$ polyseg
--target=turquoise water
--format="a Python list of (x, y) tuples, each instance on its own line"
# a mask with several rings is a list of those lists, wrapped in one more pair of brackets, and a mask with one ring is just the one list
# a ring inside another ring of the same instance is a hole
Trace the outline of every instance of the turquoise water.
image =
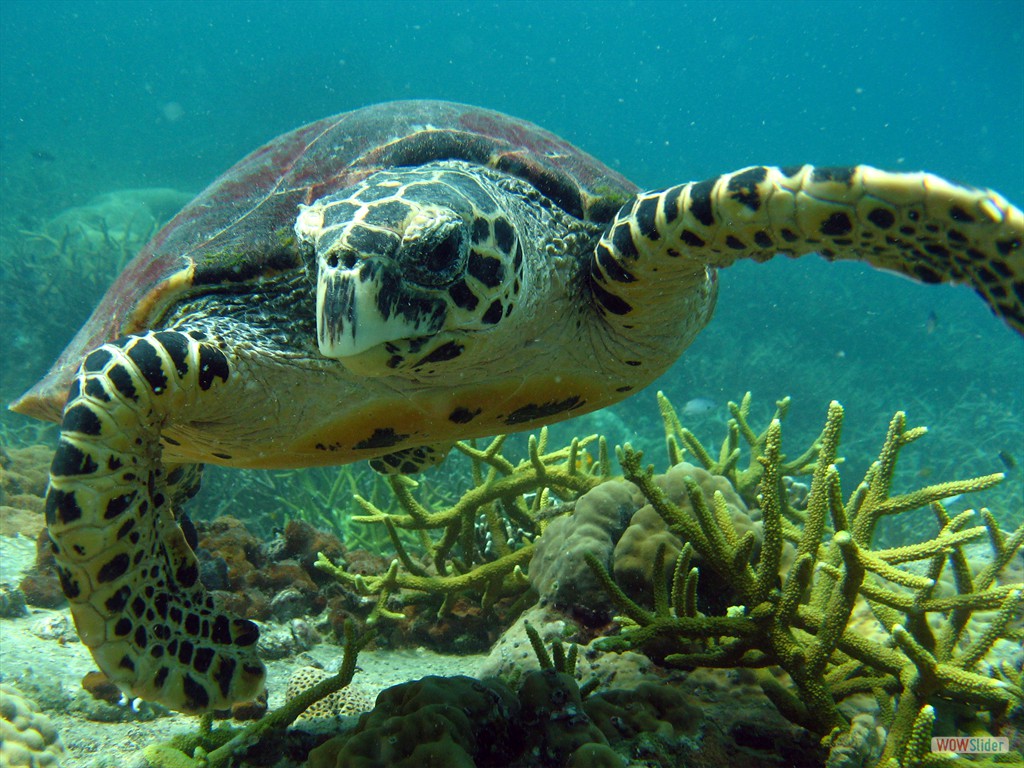
[[(167, 187), (195, 194), (238, 159), (276, 135), (322, 117), (388, 99), (435, 98), (475, 104), (535, 121), (596, 156), (643, 187), (660, 187), (758, 164), (869, 164), (892, 170), (923, 170), (998, 190), (1017, 204), (1024, 202), (1024, 5), (1019, 2), (303, 2), (0, 2), (0, 400), (7, 404), (41, 375), (92, 310), (114, 268), (47, 258), (41, 233), (59, 212), (118, 189)], [(966, 287), (924, 286), (856, 264), (833, 265), (807, 258), (737, 266), (723, 272), (717, 317), (663, 379), (614, 410), (616, 420), (594, 418), (553, 427), (553, 443), (596, 430), (649, 447), (651, 460), (664, 468), (654, 391), (663, 389), (679, 407), (696, 398), (712, 400), (717, 409), (696, 408), (687, 425), (710, 444), (723, 437), (725, 403), (752, 391), (756, 424), (764, 425), (778, 397), (794, 397), (784, 435), (793, 455), (816, 435), (832, 398), (846, 406), (844, 489), (852, 489), (874, 459), (894, 410), (907, 410), (910, 425), (929, 425), (931, 434), (906, 455), (898, 484), (908, 488), (931, 482), (1007, 470), (1006, 482), (970, 505), (989, 504), (1010, 529), (1024, 518), (1024, 344)], [(4, 414), (0, 421), (8, 434), (34, 436), (25, 418)], [(213, 471), (207, 484), (232, 480)]]
[[(1000, 190), (1012, 200), (1024, 201), (1024, 10), (1019, 2), (887, 3), (816, 2), (376, 3), (14, 3), (0, 5), (1, 161), (4, 169), (3, 234), (10, 239), (94, 195), (120, 188), (169, 187), (195, 192), (253, 147), (304, 122), (371, 103), (396, 98), (445, 98), (502, 110), (537, 122), (574, 142), (645, 187), (662, 186), (759, 163), (871, 164), (894, 170), (923, 169)], [(792, 427), (801, 442), (816, 429), (831, 398), (848, 406), (850, 436), (878, 436), (894, 409), (934, 429), (925, 464), (977, 473), (999, 470), (998, 450), (1022, 455), (1024, 345), (966, 289), (924, 287), (856, 265), (806, 260), (736, 267), (723, 273), (718, 316), (676, 368), (658, 384), (679, 404), (701, 396), (722, 404), (750, 389), (765, 408), (782, 395), (793, 395)], [(23, 326), (34, 311), (45, 315), (52, 331), (3, 355), (15, 361), (0, 383), (8, 401), (42, 373), (92, 307), (104, 283), (35, 302), (20, 315), (11, 315), (24, 276), (9, 246), (3, 259), (4, 323)], [(625, 408), (629, 423), (655, 412), (650, 390)], [(850, 456), (858, 473), (865, 462)]]

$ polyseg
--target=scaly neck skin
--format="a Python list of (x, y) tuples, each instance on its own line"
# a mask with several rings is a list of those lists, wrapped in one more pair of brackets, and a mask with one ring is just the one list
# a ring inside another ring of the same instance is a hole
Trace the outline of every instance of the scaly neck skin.
[(764, 261), (779, 253), (795, 257), (817, 252), (828, 259), (855, 259), (925, 282), (969, 282), (997, 314), (1018, 331), (1024, 333), (1024, 214), (995, 192), (955, 185), (931, 174), (892, 174), (865, 166), (825, 169), (804, 166), (790, 169), (754, 167), (707, 180), (641, 194), (621, 209), (597, 245), (589, 267), (589, 288), (603, 320), (630, 345), (661, 336), (660, 326), (670, 321), (684, 338), (680, 351), (707, 322), (714, 302), (713, 271), (742, 259)]

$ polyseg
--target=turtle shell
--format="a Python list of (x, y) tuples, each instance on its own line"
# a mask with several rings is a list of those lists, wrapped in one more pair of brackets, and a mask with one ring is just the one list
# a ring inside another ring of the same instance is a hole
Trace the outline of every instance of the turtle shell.
[(300, 203), (308, 204), (382, 169), (452, 159), (482, 164), (524, 179), (573, 217), (604, 223), (637, 191), (635, 185), (588, 154), (534, 124), (490, 110), (440, 101), (397, 101), (355, 110), (314, 122), (274, 139), (233, 166), (171, 220), (123, 270), (93, 313), (48, 372), (34, 387), (11, 406), (16, 412), (58, 422), (72, 377), (89, 350), (124, 335), (159, 326), (169, 306), (209, 286), (237, 283), (301, 266), (292, 228)]

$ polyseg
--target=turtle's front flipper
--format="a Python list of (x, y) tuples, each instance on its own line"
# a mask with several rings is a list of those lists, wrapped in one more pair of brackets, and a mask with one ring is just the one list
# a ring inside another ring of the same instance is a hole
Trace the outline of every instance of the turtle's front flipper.
[(61, 579), (81, 640), (88, 646), (101, 670), (129, 696), (152, 700), (181, 711), (197, 713), (256, 698), (263, 686), (265, 671), (254, 650), (259, 631), (253, 623), (219, 612), (199, 580), (196, 559), (172, 513), (171, 498), (186, 498), (198, 485), (198, 472), (189, 466), (168, 470), (161, 460), (160, 429), (176, 416), (194, 410), (232, 375), (229, 360), (218, 344), (197, 332), (165, 331), (130, 337), (99, 347), (86, 358), (71, 387), (62, 422), (60, 442), (51, 469), (45, 513)]
[(895, 174), (864, 166), (848, 168), (800, 168), (753, 167), (711, 179), (642, 194), (621, 209), (598, 245), (591, 263), (589, 284), (603, 317), (628, 332), (631, 326), (666, 320), (666, 311), (690, 311), (710, 315), (714, 289), (691, 290), (690, 305), (674, 306), (665, 280), (679, 280), (682, 291), (713, 282), (709, 268), (725, 267), (742, 258), (764, 261), (779, 253), (795, 257), (815, 252), (829, 259), (858, 259), (927, 283), (946, 282), (969, 283), (1010, 326), (1024, 334), (1024, 214), (995, 192), (957, 185), (926, 173)]

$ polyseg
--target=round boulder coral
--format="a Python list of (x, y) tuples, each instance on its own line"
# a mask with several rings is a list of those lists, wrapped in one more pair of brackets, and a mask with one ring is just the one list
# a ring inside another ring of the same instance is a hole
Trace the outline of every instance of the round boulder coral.
[(572, 512), (551, 522), (537, 541), (536, 550), (529, 567), (529, 578), (543, 600), (548, 600), (587, 625), (596, 626), (606, 623), (610, 617), (603, 589), (584, 559), (589, 552), (609, 568), (615, 543), (626, 528), (633, 514), (643, 503), (643, 498), (636, 486), (624, 481), (616, 480), (602, 483), (579, 498)]
[(0, 763), (4, 766), (38, 766), (42, 768), (49, 766), (59, 766), (64, 755), (64, 748), (55, 729), (46, 715), (42, 714), (38, 706), (10, 685), (0, 683)]

